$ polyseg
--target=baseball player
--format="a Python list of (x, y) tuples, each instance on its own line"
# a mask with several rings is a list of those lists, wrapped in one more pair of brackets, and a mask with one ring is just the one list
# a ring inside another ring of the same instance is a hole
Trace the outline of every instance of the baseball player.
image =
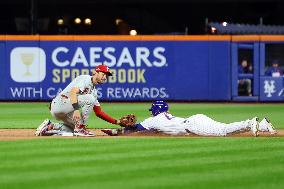
[(109, 135), (117, 135), (140, 131), (148, 131), (146, 132), (156, 131), (172, 135), (185, 135), (189, 133), (204, 136), (226, 136), (230, 134), (251, 131), (254, 136), (258, 136), (258, 131), (267, 131), (271, 133), (271, 134), (275, 134), (276, 132), (269, 120), (265, 118), (259, 123), (257, 117), (243, 121), (230, 123), (229, 124), (218, 122), (212, 119), (205, 115), (201, 114), (197, 114), (187, 118), (176, 117), (168, 112), (169, 108), (168, 104), (163, 101), (157, 101), (152, 104), (150, 109), (152, 116), (146, 119), (140, 123), (133, 126), (126, 127), (122, 129), (107, 129), (101, 130), (105, 133)]
[(77, 77), (60, 93), (53, 99), (51, 103), (50, 112), (55, 119), (63, 121), (63, 123), (52, 123), (48, 118), (36, 129), (35, 136), (53, 135), (55, 134), (60, 135), (89, 136), (93, 136), (95, 135), (86, 129), (86, 125), (89, 118), (90, 112), (93, 110), (97, 116), (106, 121), (113, 124), (120, 124), (119, 121), (113, 118), (107, 114), (102, 111), (99, 103), (97, 97), (97, 91), (95, 86), (99, 84), (103, 84), (107, 79), (108, 76), (112, 76), (112, 74), (107, 66), (103, 65), (98, 65), (93, 71), (92, 76), (88, 75), (81, 75)]

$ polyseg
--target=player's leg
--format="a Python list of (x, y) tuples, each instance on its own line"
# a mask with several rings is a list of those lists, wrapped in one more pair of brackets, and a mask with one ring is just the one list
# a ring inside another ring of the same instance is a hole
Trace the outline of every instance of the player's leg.
[[(55, 118), (58, 120), (62, 120), (63, 117), (65, 117), (67, 112), (71, 112), (72, 110), (72, 106), (68, 105), (71, 103), (68, 103), (68, 99), (61, 96), (58, 96), (54, 99), (53, 99), (50, 105), (50, 112), (54, 118)], [(40, 124), (36, 130), (35, 135), (38, 136), (49, 136), (54, 134), (60, 131), (59, 127), (61, 127), (58, 125), (53, 123), (48, 119), (46, 119)], [(55, 133), (53, 133), (50, 131), (55, 131)]]
[(61, 119), (65, 117), (66, 113), (67, 114), (74, 111), (73, 107), (70, 101), (70, 99), (64, 96), (57, 96), (56, 98), (52, 100), (50, 110), (50, 114), (51, 112), (52, 116), (58, 120), (63, 120)]
[(253, 125), (258, 126), (258, 124), (257, 119), (244, 121), (227, 124), (215, 121), (207, 116), (202, 114), (197, 114), (186, 119), (185, 123), (185, 130), (188, 132), (204, 136), (225, 136), (232, 133), (239, 132), (245, 132), (251, 130), (252, 126)]
[(259, 128), (259, 121), (258, 117), (254, 117), (254, 118), (246, 120), (246, 121), (235, 122), (227, 124), (226, 125), (224, 128), (226, 133), (229, 134), (239, 133), (244, 132), (251, 131), (251, 132), (254, 136), (258, 136)]
[[(78, 97), (78, 103), (81, 108), (82, 112), (81, 110), (82, 116), (81, 114), (82, 119), (79, 123), (75, 123), (72, 117), (73, 116), (73, 112), (74, 110), (70, 101), (71, 100), (67, 98), (62, 96), (59, 96), (54, 99), (53, 100), (51, 104), (51, 109), (50, 111), (53, 117), (64, 122), (63, 123), (51, 123), (56, 126), (54, 128), (50, 127), (50, 125), (45, 122), (41, 125), (45, 125), (45, 129), (48, 128), (46, 129), (50, 132), (45, 133), (55, 133), (59, 132), (61, 133), (66, 131), (69, 132), (74, 132), (74, 129), (76, 125), (77, 125), (79, 132), (76, 136), (93, 136), (95, 135), (86, 130), (85, 125), (84, 125), (88, 119), (91, 108), (89, 107), (92, 107), (94, 103), (94, 97), (91, 95), (82, 95)], [(37, 136), (39, 132), (36, 132)]]
[(82, 95), (78, 96), (78, 103), (81, 108), (81, 123), (79, 124), (86, 125), (89, 118), (91, 112), (93, 112), (93, 108), (96, 102), (96, 100), (94, 96), (90, 94), (85, 94), (87, 95)]
[(57, 134), (60, 133), (69, 133), (74, 131), (75, 123), (72, 118), (72, 117), (74, 110), (69, 98), (68, 98), (65, 96), (58, 96), (52, 101), (51, 105), (51, 109), (50, 111), (54, 118), (63, 122), (64, 123), (52, 123), (53, 125), (53, 129), (49, 132), (51, 133), (53, 132)]
[(276, 130), (268, 118), (264, 118), (259, 124), (259, 130), (262, 132), (269, 132), (271, 134), (277, 134), (277, 131)]
[(95, 100), (94, 96), (90, 94), (85, 94), (87, 95), (79, 95), (78, 98), (78, 102), (79, 106), (81, 109), (81, 120), (78, 122), (74, 122), (73, 117), (72, 119), (74, 109), (71, 103), (70, 99), (63, 98), (59, 99), (60, 103), (54, 103), (54, 109), (52, 103), (52, 109), (55, 113), (55, 115), (58, 115), (63, 112), (64, 113), (61, 119), (64, 123), (66, 125), (70, 127), (74, 128), (74, 135), (77, 136), (94, 136), (94, 134), (90, 132), (86, 129), (86, 124), (89, 118), (89, 115), (96, 101)]
[(93, 108), (96, 102), (96, 100), (94, 96), (90, 94), (85, 94), (87, 95), (82, 95), (78, 96), (78, 103), (81, 109), (81, 121), (75, 124), (74, 133), (75, 136), (94, 136), (94, 134), (87, 130), (86, 127), (87, 122), (89, 118), (90, 114), (93, 110)]
[(225, 136), (226, 134), (222, 129), (218, 123), (205, 115), (201, 114), (196, 114), (186, 119), (184, 123), (185, 127), (185, 129), (187, 132), (203, 136)]
[(63, 123), (54, 123), (49, 120), (49, 119), (45, 119), (42, 124), (40, 124), (38, 128), (36, 130), (35, 135), (38, 136), (45, 136), (58, 135), (69, 136), (74, 133), (72, 127), (69, 126)]

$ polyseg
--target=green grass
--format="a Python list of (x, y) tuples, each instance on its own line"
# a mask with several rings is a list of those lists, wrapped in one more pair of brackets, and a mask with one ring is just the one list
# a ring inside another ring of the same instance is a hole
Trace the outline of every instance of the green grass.
[[(173, 137), (163, 138), (140, 137), (136, 138), (67, 138), (58, 139), (49, 137), (36, 139), (0, 142), (0, 189), (7, 189), (50, 189), (63, 188), (74, 189), (92, 188), (103, 189), (148, 189), (165, 188), (224, 189), (230, 188), (241, 189), (245, 188), (256, 189), (273, 189), (283, 188), (284, 184), (284, 138), (280, 137), (240, 138), (220, 137), (200, 138), (196, 137), (192, 138)], [(284, 128), (284, 111), (283, 104), (186, 104), (170, 103), (171, 111), (174, 115), (185, 117), (198, 113), (203, 113), (219, 121), (228, 122), (241, 120), (257, 116), (261, 117), (268, 116), (277, 128)], [(47, 109), (47, 103), (0, 103), (0, 128), (34, 128), (46, 118), (51, 118)], [(149, 103), (101, 103), (104, 111), (117, 118), (128, 113), (136, 113), (141, 121), (148, 116)], [(89, 127), (115, 127), (93, 116), (90, 119)]]
[[(261, 118), (268, 116), (274, 124), (276, 128), (284, 128), (284, 104), (228, 104), (230, 103), (212, 104), (203, 103), (201, 104), (195, 103), (193, 104), (189, 103), (185, 104), (179, 103), (169, 103), (171, 112), (172, 113), (177, 116), (184, 117), (188, 117), (194, 114), (201, 113), (205, 114), (214, 119), (223, 122), (230, 122), (243, 120), (257, 116)], [(53, 120), (48, 110), (48, 103), (1, 103), (0, 106), (0, 128), (36, 128), (45, 118), (49, 118)], [(115, 118), (118, 118), (126, 114), (133, 113), (138, 116), (138, 121), (141, 121), (149, 116), (149, 110), (150, 103), (102, 103), (101, 106), (104, 111)], [(93, 128), (101, 128), (116, 127), (98, 118), (92, 112), (89, 122), (88, 127)]]
[(284, 185), (283, 175), (284, 171), (284, 140), (280, 138), (130, 138), (56, 139), (50, 139), (24, 141), (0, 142), (0, 183), (1, 189), (10, 189), (19, 188), (36, 189), (59, 188), (63, 189), (92, 188), (104, 189), (113, 188), (123, 189), (138, 188), (186, 188), (219, 188), (255, 188), (262, 189), (273, 188), (278, 189)]

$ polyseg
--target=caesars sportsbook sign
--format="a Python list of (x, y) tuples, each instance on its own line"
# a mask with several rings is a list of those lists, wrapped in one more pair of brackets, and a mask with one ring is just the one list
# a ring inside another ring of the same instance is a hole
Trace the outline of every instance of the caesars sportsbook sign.
[(171, 45), (159, 42), (108, 42), (94, 41), (90, 42), (70, 41), (42, 41), (38, 42), (28, 41), (6, 41), (6, 62), (10, 62), (5, 67), (7, 81), (4, 93), (5, 99), (34, 100), (48, 100), (53, 98), (60, 92), (77, 76), (83, 74), (91, 75), (92, 69), (98, 65), (103, 64), (109, 66), (114, 76), (109, 78), (106, 84), (97, 86), (99, 98), (103, 100), (142, 100), (169, 99), (172, 92), (170, 86), (173, 85), (170, 78), (172, 74), (173, 65), (171, 51)]

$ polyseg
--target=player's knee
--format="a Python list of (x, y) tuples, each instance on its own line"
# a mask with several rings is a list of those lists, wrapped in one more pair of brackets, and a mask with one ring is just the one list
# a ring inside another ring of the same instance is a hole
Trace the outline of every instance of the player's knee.
[(60, 112), (62, 113), (54, 113), (52, 114), (55, 119), (59, 121), (63, 121), (66, 117), (66, 113)]

